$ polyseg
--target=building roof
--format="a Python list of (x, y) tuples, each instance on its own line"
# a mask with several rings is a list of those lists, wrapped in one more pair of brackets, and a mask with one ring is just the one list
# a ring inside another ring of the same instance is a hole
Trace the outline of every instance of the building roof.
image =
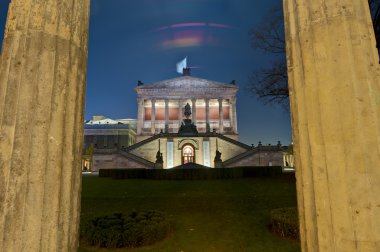
[(238, 88), (235, 84), (230, 84), (219, 82), (209, 80), (190, 76), (182, 76), (180, 77), (171, 79), (157, 82), (148, 84), (144, 84), (140, 85), (135, 88), (136, 92), (138, 93), (151, 90), (181, 90), (208, 89), (213, 90), (218, 89), (229, 90), (235, 93), (237, 92)]
[(131, 129), (131, 126), (128, 124), (123, 124), (119, 123), (121, 124), (85, 124), (84, 129)]
[(132, 127), (135, 127), (137, 123), (137, 120), (135, 119), (130, 118), (124, 119), (114, 119), (106, 118), (103, 116), (96, 116), (98, 117), (102, 117), (102, 119), (98, 120), (93, 119), (88, 121), (85, 121), (85, 125), (118, 125), (122, 124), (129, 125)]
[(109, 118), (103, 118), (105, 119), (97, 120), (90, 120), (90, 121), (85, 124), (87, 125), (109, 125), (118, 124), (119, 122), (115, 120), (113, 120)]

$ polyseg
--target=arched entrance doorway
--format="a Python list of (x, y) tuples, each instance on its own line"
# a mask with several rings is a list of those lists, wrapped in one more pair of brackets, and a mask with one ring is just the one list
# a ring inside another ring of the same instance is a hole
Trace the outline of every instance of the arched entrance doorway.
[(193, 163), (195, 163), (195, 150), (194, 146), (190, 144), (187, 144), (183, 146), (182, 151), (182, 164)]

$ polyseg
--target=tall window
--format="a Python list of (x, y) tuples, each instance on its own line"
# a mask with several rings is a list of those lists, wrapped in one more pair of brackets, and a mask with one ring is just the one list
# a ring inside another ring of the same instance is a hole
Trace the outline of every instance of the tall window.
[(185, 145), (182, 150), (182, 163), (185, 164), (190, 163), (194, 163), (195, 161), (195, 157), (194, 148), (190, 145)]

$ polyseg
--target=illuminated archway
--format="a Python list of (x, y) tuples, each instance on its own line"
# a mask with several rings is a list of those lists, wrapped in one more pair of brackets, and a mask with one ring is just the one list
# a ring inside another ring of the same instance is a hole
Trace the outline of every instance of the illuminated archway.
[(194, 146), (190, 144), (187, 144), (183, 146), (182, 151), (182, 164), (193, 163), (195, 163), (195, 150)]

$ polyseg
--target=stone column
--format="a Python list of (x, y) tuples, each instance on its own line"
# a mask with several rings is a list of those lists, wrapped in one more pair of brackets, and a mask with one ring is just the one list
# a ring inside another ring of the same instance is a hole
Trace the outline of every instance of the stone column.
[(192, 101), (192, 109), (191, 112), (192, 110), (192, 122), (195, 126), (196, 124), (196, 99), (194, 98), (190, 100)]
[(165, 131), (166, 133), (169, 132), (169, 100), (167, 99), (165, 99)]
[(10, 3), (1, 57), (0, 78), (0, 247), (2, 251), (77, 251), (80, 210), (81, 168), (82, 158), (84, 115), (84, 105), (87, 59), (87, 47), (89, 23), (89, 1), (55, 0), (12, 0)]
[(367, 0), (327, 0), (323, 1), (307, 0), (285, 0), (284, 5), (286, 32), (288, 72), (295, 159), (296, 159), (297, 196), (300, 221), (301, 245), (303, 251), (380, 251), (380, 81), (379, 60)]
[(138, 97), (138, 114), (137, 131), (137, 135), (140, 135), (142, 132), (143, 126), (144, 128), (145, 112), (144, 103), (144, 99), (140, 97), (139, 99)]
[(205, 99), (206, 109), (206, 132), (210, 132), (210, 123), (209, 108), (209, 103), (210, 99), (208, 98)]
[(179, 126), (177, 127), (180, 127), (182, 123), (183, 112), (182, 111), (183, 103), (182, 99), (179, 99), (178, 102), (178, 110), (179, 108), (178, 115), (178, 122)]
[(230, 100), (230, 118), (232, 130), (233, 133), (235, 134), (239, 133), (237, 131), (237, 124), (236, 107), (236, 99), (235, 97), (231, 97)]
[(155, 134), (155, 105), (156, 101), (157, 100), (153, 99), (151, 101), (151, 107), (152, 105), (151, 110), (151, 134)]
[(218, 99), (219, 107), (219, 133), (222, 134), (223, 134), (224, 130), (223, 119), (223, 99), (221, 98)]

